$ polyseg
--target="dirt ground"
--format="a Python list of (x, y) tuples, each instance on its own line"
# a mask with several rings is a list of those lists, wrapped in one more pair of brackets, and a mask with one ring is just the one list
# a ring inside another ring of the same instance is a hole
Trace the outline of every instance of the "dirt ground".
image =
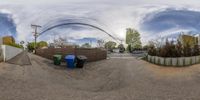
[(66, 69), (65, 65), (59, 66), (54, 66), (52, 61), (45, 59), (35, 55), (29, 54), (30, 60), (33, 65), (26, 65), (22, 66), (5, 63), (0, 63), (0, 100), (200, 100), (200, 65), (196, 65), (188, 67), (179, 68), (167, 67), (163, 67), (157, 66), (141, 60), (137, 59), (133, 57), (117, 58), (112, 58), (96, 62), (87, 63), (83, 69)]

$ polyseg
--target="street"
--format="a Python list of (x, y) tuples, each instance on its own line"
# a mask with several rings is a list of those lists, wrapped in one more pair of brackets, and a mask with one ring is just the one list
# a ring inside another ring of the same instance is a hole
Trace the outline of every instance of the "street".
[(22, 65), (24, 66), (10, 64), (6, 63), (0, 63), (0, 100), (200, 100), (200, 71), (199, 64), (194, 66), (178, 68), (157, 66), (149, 63), (142, 60), (137, 59), (133, 57), (127, 58), (112, 58), (96, 62), (87, 63), (83, 69), (66, 69), (65, 65), (59, 66), (54, 66), (52, 61), (43, 58), (32, 54), (28, 54), (29, 58), (30, 56), (31, 65)]

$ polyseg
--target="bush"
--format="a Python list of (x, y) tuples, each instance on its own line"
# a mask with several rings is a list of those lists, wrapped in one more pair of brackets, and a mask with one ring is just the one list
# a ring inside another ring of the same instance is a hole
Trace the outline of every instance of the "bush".
[(6, 45), (12, 46), (18, 48), (23, 48), (23, 46), (19, 44), (11, 43), (10, 43)]
[(176, 46), (177, 53), (177, 57), (179, 57), (183, 56), (183, 46), (179, 40), (178, 39)]
[(155, 47), (152, 43), (149, 47), (148, 52), (148, 54), (152, 56), (156, 56), (156, 52), (157, 52)]
[(199, 46), (197, 45), (195, 45), (193, 50), (193, 54), (191, 55), (195, 56), (200, 55), (200, 53)]
[(144, 50), (148, 50), (149, 46), (147, 45), (146, 45), (141, 48)]
[(155, 47), (155, 44), (152, 42), (150, 42), (150, 45), (148, 47), (148, 54), (152, 56), (168, 57), (187, 57), (200, 55), (200, 52), (199, 47), (200, 46), (196, 45), (193, 47), (192, 47), (187, 43), (184, 47), (178, 39), (175, 44), (175, 41), (168, 42), (170, 41), (166, 40), (165, 44), (160, 47)]
[(187, 57), (192, 56), (192, 50), (188, 42), (184, 47), (183, 52), (184, 50), (184, 56)]
[(167, 53), (167, 49), (166, 51), (165, 48), (160, 48), (159, 55), (156, 55), (162, 57), (166, 57)]

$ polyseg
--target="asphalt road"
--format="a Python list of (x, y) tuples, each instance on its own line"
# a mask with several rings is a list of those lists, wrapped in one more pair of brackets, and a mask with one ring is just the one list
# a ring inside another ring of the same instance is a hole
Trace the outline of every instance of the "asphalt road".
[(29, 60), (28, 52), (27, 51), (23, 51), (23, 52), (19, 54), (6, 62), (8, 63), (18, 65), (22, 65), (20, 66), (27, 65), (31, 65), (30, 58)]
[(179, 68), (169, 67), (163, 67), (157, 66), (141, 60), (134, 58), (112, 58), (96, 62), (87, 63), (83, 69), (66, 69), (65, 65), (59, 66), (54, 66), (52, 61), (30, 54), (29, 55), (32, 65), (26, 65), (22, 66), (5, 63), (0, 63), (0, 100), (200, 100), (200, 65), (196, 65), (188, 67)]

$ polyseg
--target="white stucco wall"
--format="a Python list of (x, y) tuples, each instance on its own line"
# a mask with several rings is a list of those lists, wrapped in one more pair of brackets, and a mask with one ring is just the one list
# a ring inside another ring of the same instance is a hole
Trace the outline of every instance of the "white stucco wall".
[(5, 61), (9, 60), (19, 54), (23, 51), (22, 49), (10, 46), (6, 45), (2, 45), (1, 47), (3, 51), (3, 61)]
[(3, 59), (3, 50), (1, 48), (1, 44), (0, 46), (0, 62), (3, 61), (4, 57)]
[(0, 62), (3, 61), (3, 52), (1, 46), (3, 44), (3, 40), (1, 36), (0, 38)]

